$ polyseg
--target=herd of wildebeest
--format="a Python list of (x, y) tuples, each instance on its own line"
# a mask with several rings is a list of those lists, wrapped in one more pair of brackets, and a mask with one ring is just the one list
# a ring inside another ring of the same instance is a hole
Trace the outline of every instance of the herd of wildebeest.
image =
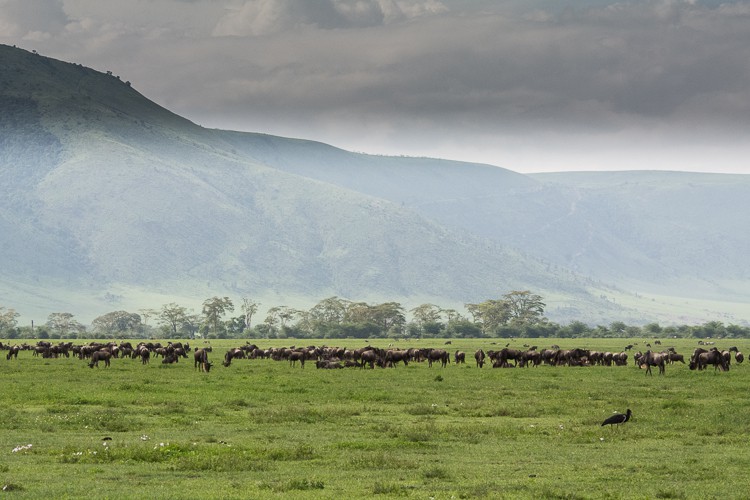
[[(288, 362), (290, 366), (304, 367), (306, 362), (314, 363), (318, 369), (371, 368), (394, 368), (401, 363), (406, 366), (412, 363), (427, 362), (428, 366), (438, 363), (444, 368), (452, 362), (457, 365), (466, 363), (466, 352), (459, 350), (451, 352), (446, 348), (380, 348), (369, 345), (356, 349), (322, 346), (262, 348), (248, 342), (225, 352), (222, 366), (229, 367), (237, 359), (265, 359)], [(0, 349), (7, 351), (6, 360), (17, 358), (20, 351), (31, 351), (33, 356), (44, 358), (54, 358), (75, 356), (88, 362), (88, 367), (110, 366), (111, 359), (128, 358), (138, 360), (145, 365), (158, 358), (163, 365), (172, 364), (192, 356), (196, 370), (209, 372), (213, 364), (208, 359), (213, 347), (206, 345), (193, 350), (187, 342), (167, 342), (166, 346), (158, 342), (141, 342), (134, 346), (131, 342), (94, 342), (83, 344), (68, 342), (53, 343), (41, 340), (34, 344), (25, 343), (11, 345), (0, 342)], [(544, 349), (524, 344), (523, 349), (510, 348), (508, 343), (504, 348), (489, 350), (478, 349), (473, 354), (477, 368), (482, 368), (486, 364), (494, 368), (535, 367), (540, 365), (563, 366), (626, 366), (629, 358), (628, 351), (635, 349), (631, 343), (621, 352), (599, 351), (579, 348), (563, 349), (556, 345)], [(702, 370), (712, 365), (714, 370), (728, 371), (732, 362), (742, 363), (745, 356), (734, 346), (724, 351), (700, 341), (701, 347), (695, 348), (688, 362), (691, 370)], [(647, 352), (635, 352), (632, 357), (636, 366), (644, 369), (647, 375), (652, 375), (651, 367), (657, 367), (659, 375), (664, 375), (668, 364), (686, 363), (684, 356), (671, 347), (659, 352), (651, 351), (651, 344), (647, 343)]]

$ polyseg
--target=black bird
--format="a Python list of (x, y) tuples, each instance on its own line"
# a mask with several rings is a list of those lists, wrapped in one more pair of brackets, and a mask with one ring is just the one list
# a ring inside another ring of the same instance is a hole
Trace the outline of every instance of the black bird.
[(610, 425), (618, 425), (624, 423), (628, 421), (632, 415), (631, 409), (627, 409), (625, 414), (617, 413), (605, 419), (601, 426)]

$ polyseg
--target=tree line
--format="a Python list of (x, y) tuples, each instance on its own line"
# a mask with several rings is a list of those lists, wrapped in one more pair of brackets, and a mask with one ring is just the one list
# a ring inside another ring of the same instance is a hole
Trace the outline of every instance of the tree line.
[(261, 339), (284, 338), (362, 338), (565, 338), (594, 337), (635, 338), (639, 337), (688, 338), (750, 338), (750, 327), (712, 321), (701, 325), (661, 326), (656, 322), (638, 326), (615, 321), (607, 325), (589, 325), (579, 320), (563, 325), (548, 320), (544, 314), (546, 305), (538, 294), (525, 290), (509, 292), (500, 298), (465, 305), (465, 312), (443, 308), (431, 303), (422, 304), (407, 311), (398, 301), (372, 304), (353, 301), (334, 296), (322, 300), (306, 311), (282, 305), (269, 308), (264, 319), (253, 324), (261, 304), (245, 296), (236, 304), (228, 297), (215, 296), (204, 300), (200, 314), (176, 303), (163, 304), (160, 309), (142, 309), (136, 312), (112, 311), (95, 318), (90, 325), (83, 325), (69, 312), (50, 313), (44, 325), (18, 326), (17, 321), (19, 314), (13, 309), (0, 306), (0, 337), (8, 339), (21, 338), (100, 338), (200, 338), (215, 339), (232, 338)]

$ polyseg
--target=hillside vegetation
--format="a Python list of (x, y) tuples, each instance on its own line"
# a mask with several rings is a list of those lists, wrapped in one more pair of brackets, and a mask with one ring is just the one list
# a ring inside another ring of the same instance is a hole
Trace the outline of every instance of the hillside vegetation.
[[(212, 295), (254, 296), (268, 304), (311, 304), (332, 295), (367, 301), (400, 300), (411, 306), (430, 301), (450, 308), (497, 297), (512, 290), (532, 290), (546, 298), (550, 319), (563, 322), (575, 319), (590, 322), (669, 320), (704, 320), (727, 314), (732, 322), (749, 319), (733, 311), (750, 297), (750, 267), (741, 250), (749, 247), (750, 184), (745, 176), (647, 173), (523, 175), (499, 167), (424, 158), (385, 157), (357, 154), (316, 142), (202, 128), (146, 99), (121, 77), (0, 45), (0, 251), (0, 304), (33, 318), (64, 310), (92, 318), (111, 309), (154, 307), (173, 300), (197, 303)], [(695, 314), (697, 304), (713, 303), (703, 313)]]

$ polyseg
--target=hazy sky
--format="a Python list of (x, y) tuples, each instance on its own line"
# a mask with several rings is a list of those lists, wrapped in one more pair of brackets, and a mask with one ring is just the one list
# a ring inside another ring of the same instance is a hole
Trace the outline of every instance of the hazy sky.
[(733, 2), (690, 0), (616, 1), (593, 0), (55, 0), (0, 0), (0, 42), (120, 75), (150, 99), (203, 126), (257, 132), (318, 140), (351, 150), (371, 153), (438, 157), (490, 163), (521, 172), (563, 170), (662, 169), (750, 173), (750, 0)]

